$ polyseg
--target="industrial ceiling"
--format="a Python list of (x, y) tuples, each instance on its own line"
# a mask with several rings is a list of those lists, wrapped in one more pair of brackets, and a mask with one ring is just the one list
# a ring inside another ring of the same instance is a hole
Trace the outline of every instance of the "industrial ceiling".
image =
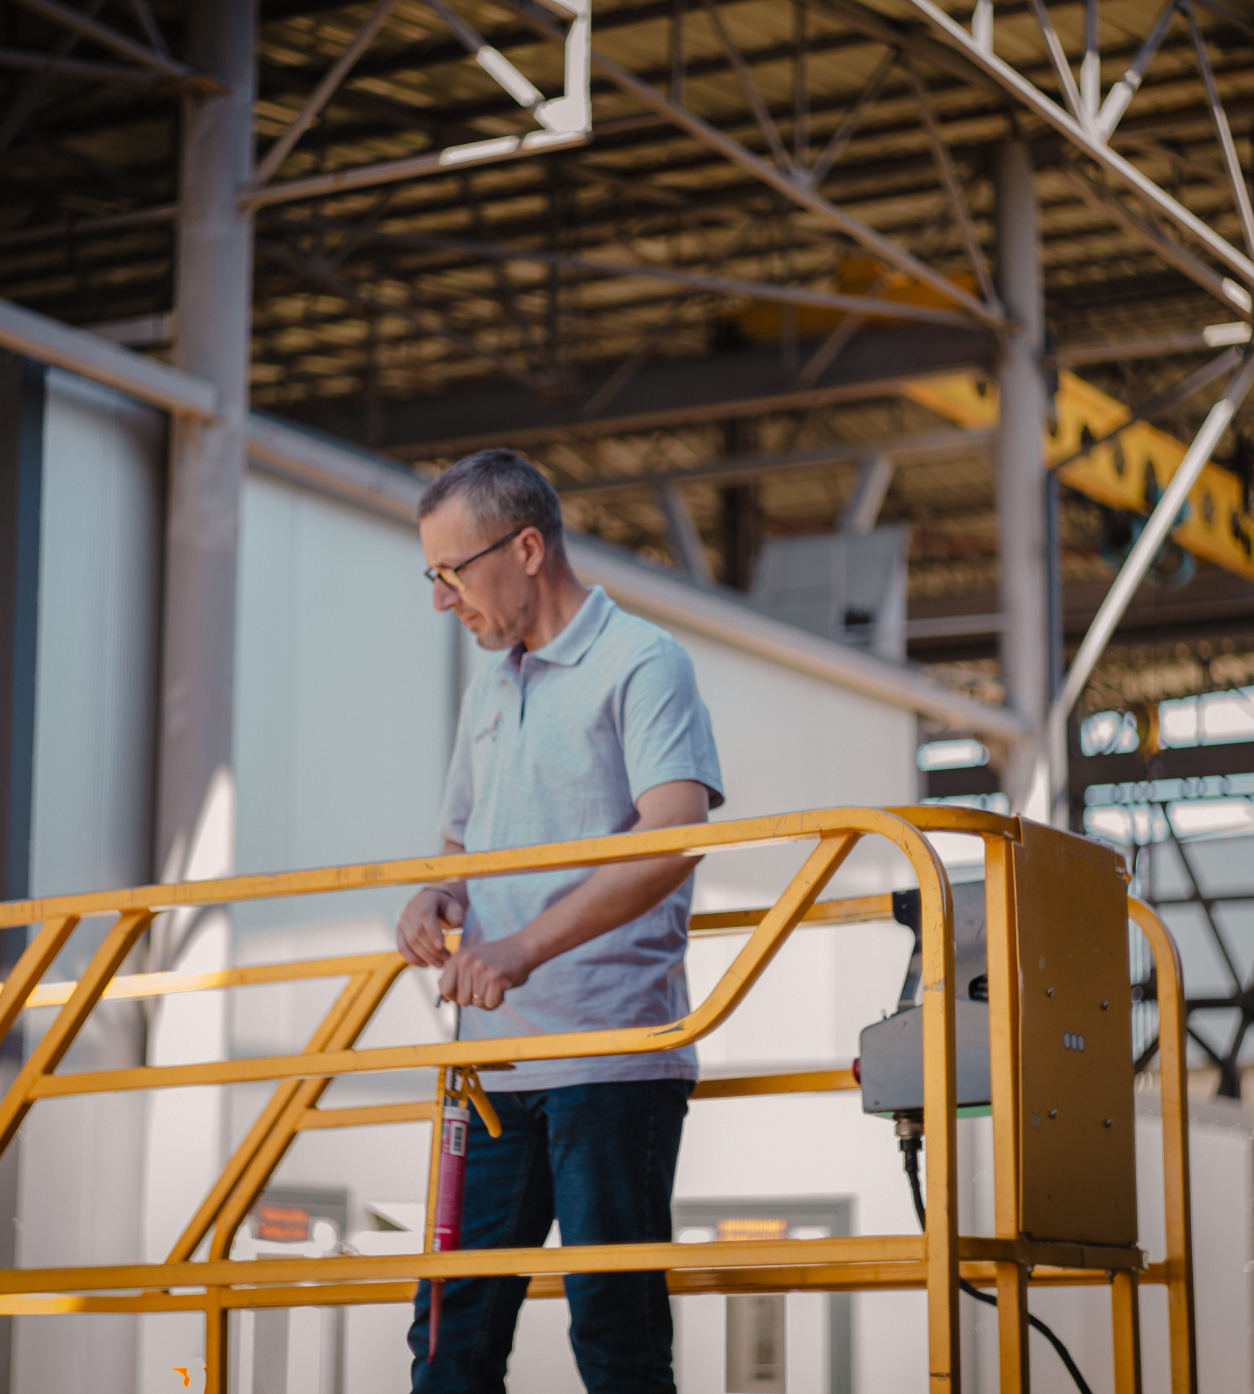
[[(1229, 258), (1015, 94), (911, 0), (655, 0), (597, 5), (592, 12), (591, 136), (514, 158), (441, 160), (441, 152), (524, 135), (536, 120), (482, 63), (484, 42), (546, 100), (564, 94), (563, 13), (525, 0), (335, 4), (262, 0), (257, 104), (252, 382), (254, 407), (351, 438), (427, 472), (481, 443), (524, 446), (566, 495), (570, 522), (667, 565), (695, 565), (676, 540), (675, 501), (697, 530), (700, 569), (743, 589), (762, 538), (838, 527), (866, 457), (887, 451), (895, 463), (879, 519), (910, 524), (910, 654), (995, 694), (998, 554), (990, 423), (917, 384), (955, 379), (986, 391), (1007, 325), (996, 304), (995, 150), (1010, 138), (1029, 142), (1036, 171), (1050, 356), (1062, 404), (1070, 374), (1187, 445), (1223, 385), (1201, 371), (1251, 320), (1250, 298)], [(187, 70), (180, 57), (186, 6), (173, 0), (9, 0), (0, 21), (0, 297), (162, 355), (172, 336), (180, 110), (213, 78)], [(1248, 176), (1254, 157), (1254, 10), (1239, 1), (981, 4), (942, 8), (966, 32), (993, 24), (990, 53), (1079, 120), (1115, 115), (1110, 98), (1144, 55), (1143, 75), (1105, 147), (1229, 247), (1251, 256)], [(1232, 681), (1254, 681), (1254, 567), (1202, 554), (1194, 577), (1174, 550), (1139, 593), (1089, 690), (1088, 705), (1209, 685), (1217, 662)], [(1062, 490), (1061, 557), (1068, 642), (1081, 636), (1126, 548), (1135, 518), (1081, 483)], [(1254, 407), (1245, 406), (1214, 462), (1238, 485), (1249, 522)], [(310, 98), (339, 66), (345, 73), (310, 119)]]

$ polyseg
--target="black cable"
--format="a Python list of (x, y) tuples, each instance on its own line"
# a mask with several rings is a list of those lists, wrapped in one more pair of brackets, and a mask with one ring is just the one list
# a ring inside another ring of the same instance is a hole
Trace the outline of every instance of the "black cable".
[[(919, 1155), (922, 1139), (915, 1137), (903, 1137), (899, 1139), (905, 1169), (910, 1183), (914, 1207), (921, 1231), (926, 1232), (926, 1215), (919, 1175)], [(1063, 1342), (1041, 1319), (1030, 1313), (1028, 1319), (1030, 1326), (1037, 1330), (1050, 1342), (1074, 1381), (1081, 1394), (1093, 1394)], [(981, 1303), (997, 1308), (997, 1297), (977, 1289), (961, 1277), (958, 1284), (962, 1291)]]

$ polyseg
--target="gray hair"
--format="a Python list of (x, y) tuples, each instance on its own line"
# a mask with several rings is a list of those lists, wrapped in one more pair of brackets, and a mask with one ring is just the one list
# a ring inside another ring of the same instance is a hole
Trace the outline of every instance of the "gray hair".
[(419, 500), (417, 518), (423, 519), (454, 497), (462, 498), (477, 525), (489, 540), (528, 527), (536, 527), (555, 554), (564, 555), (564, 537), (560, 501), (555, 489), (538, 469), (520, 452), (502, 448), (482, 450), (462, 458), (427, 486)]

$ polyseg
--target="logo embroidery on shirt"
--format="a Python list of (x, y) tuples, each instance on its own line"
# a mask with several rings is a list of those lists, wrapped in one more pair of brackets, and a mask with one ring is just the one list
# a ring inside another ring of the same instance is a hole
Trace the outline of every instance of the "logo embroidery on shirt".
[(495, 740), (500, 730), (502, 719), (502, 712), (498, 711), (490, 724), (478, 732), (472, 740), (475, 745), (486, 739)]

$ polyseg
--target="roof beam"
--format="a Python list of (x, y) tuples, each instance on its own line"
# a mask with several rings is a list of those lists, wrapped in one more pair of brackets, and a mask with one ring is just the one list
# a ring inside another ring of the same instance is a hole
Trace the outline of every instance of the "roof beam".
[(601, 476), (558, 485), (558, 492), (564, 497), (587, 497), (636, 489), (653, 489), (686, 483), (716, 483), (733, 482), (800, 469), (864, 463), (869, 459), (884, 459), (890, 462), (876, 501), (875, 513), (891, 478), (893, 462), (969, 452), (985, 454), (992, 445), (994, 430), (943, 428), (927, 432), (902, 434), (879, 441), (839, 442), (782, 455), (733, 457), (696, 466), (629, 475)]
[(1141, 84), (1150, 63), (1163, 42), (1177, 11), (1177, 0), (1166, 0), (1159, 15), (1133, 60), (1120, 80), (1113, 85), (1101, 105), (1097, 120), (1097, 131), (1102, 140), (1108, 140), (1114, 132)]
[(0, 68), (75, 77), (101, 83), (118, 82), (149, 85), (166, 80), (150, 68), (141, 68), (56, 55), (4, 46), (0, 48)]
[(968, 317), (955, 311), (863, 296), (828, 292), (801, 285), (789, 285), (725, 276), (711, 276), (651, 263), (621, 263), (461, 238), (413, 233), (379, 233), (365, 234), (363, 241), (390, 245), (454, 251), (497, 262), (528, 262), (585, 273), (593, 277), (652, 279), (722, 295), (740, 296), (762, 301), (809, 306), (864, 315), (881, 315), (926, 323), (961, 327), (969, 323)]
[[(829, 402), (896, 394), (903, 380), (964, 371), (990, 373), (996, 360), (996, 337), (978, 330), (871, 325), (860, 331), (855, 350), (842, 352), (812, 386), (800, 383), (783, 362), (777, 345), (737, 349), (706, 358), (655, 362), (642, 367), (613, 399), (612, 410), (592, 417), (583, 406), (614, 373), (613, 367), (585, 377), (580, 395), (566, 400), (540, 399), (534, 392), (506, 385), (454, 392), (442, 397), (383, 401), (382, 443), (389, 452), (411, 458), (441, 458), (492, 445), (507, 444), (525, 448), (550, 441), (578, 439), (684, 423), (728, 419), (774, 411), (794, 411)], [(343, 437), (365, 439), (365, 420), (358, 403), (311, 403), (304, 420)]]
[(182, 370), (121, 348), (87, 331), (75, 329), (6, 301), (0, 301), (0, 345), (18, 353), (117, 389), (137, 399), (179, 415), (210, 421), (217, 419), (218, 393), (217, 386)]
[(73, 31), (120, 56), (149, 69), (166, 79), (181, 83), (194, 83), (207, 92), (220, 95), (229, 90), (218, 78), (198, 73), (187, 65), (177, 61), (62, 3), (58, 0), (16, 0), (20, 5), (61, 28)]

